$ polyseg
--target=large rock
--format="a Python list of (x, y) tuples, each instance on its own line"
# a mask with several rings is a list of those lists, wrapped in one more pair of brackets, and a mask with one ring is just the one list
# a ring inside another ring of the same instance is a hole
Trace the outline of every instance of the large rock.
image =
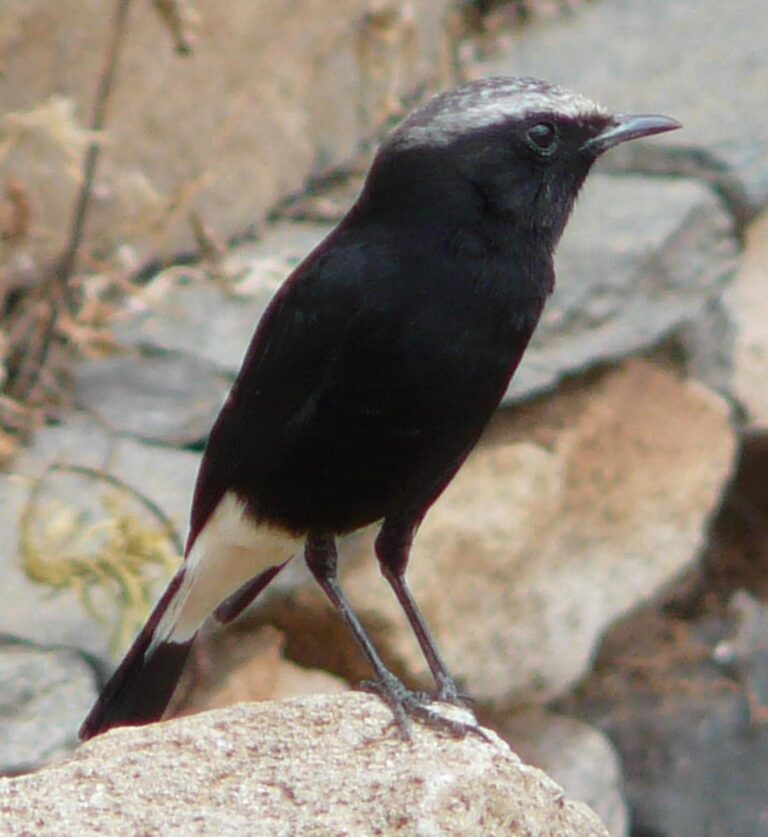
[[(301, 187), (309, 172), (352, 157), (362, 138), (371, 134), (401, 98), (421, 85), (434, 84), (445, 68), (447, 0), (419, 0), (406, 4), (372, 4), (366, 0), (339, 0), (329, 16), (325, 4), (312, 0), (296, 2), (232, 2), (223, 7), (214, 0), (201, 0), (193, 5), (198, 22), (192, 54), (183, 59), (174, 55), (172, 40), (150, 3), (131, 4), (95, 193), (96, 205), (91, 220), (91, 242), (101, 251), (130, 242), (143, 250), (168, 252), (192, 241), (188, 219), (193, 210), (224, 239), (260, 220), (277, 199)], [(79, 179), (76, 172), (87, 136), (86, 127), (103, 62), (114, 4), (91, 0), (66, 5), (39, 0), (4, 0), (0, 14), (1, 97), (4, 113), (3, 182), (17, 182), (31, 203), (32, 231), (22, 250), (40, 258), (62, 243)]]
[(327, 672), (300, 666), (284, 657), (283, 651), (285, 642), (282, 634), (269, 625), (255, 630), (236, 625), (231, 629), (217, 629), (210, 622), (193, 649), (191, 660), (166, 716), (171, 717), (230, 706), (237, 703), (283, 699), (312, 694), (337, 694), (350, 690), (348, 684)]
[(766, 800), (768, 796), (768, 728), (765, 723), (768, 676), (768, 612), (764, 603), (740, 591), (730, 600), (734, 618), (720, 607), (719, 599), (728, 581), (723, 575), (718, 588), (710, 581), (695, 607), (700, 610), (693, 618), (690, 606), (682, 610), (652, 606), (633, 614), (608, 633), (596, 668), (567, 703), (567, 710), (598, 725), (612, 740), (621, 757), (625, 776), (625, 791), (637, 833), (681, 837), (722, 834), (731, 837), (756, 837), (766, 834)]
[(365, 834), (516, 835), (607, 837), (607, 832), (587, 806), (566, 799), (561, 789), (538, 770), (523, 765), (507, 746), (488, 731), (486, 740), (471, 734), (460, 742), (416, 725), (411, 742), (403, 742), (392, 726), (390, 710), (373, 696), (350, 694), (331, 698), (317, 697), (279, 703), (245, 705), (143, 728), (114, 731), (83, 746), (73, 758), (27, 777), (0, 781), (0, 808), (4, 835), (129, 835), (152, 833), (188, 835), (361, 835)]
[(75, 395), (78, 407), (100, 419), (112, 432), (128, 435), (136, 439), (172, 446), (198, 445), (205, 440), (231, 386), (232, 379), (202, 358), (184, 353), (152, 350), (132, 352), (82, 362), (75, 372)]
[[(649, 362), (633, 361), (584, 387), (575, 386), (511, 416), (502, 415), (429, 514), (415, 540), (408, 578), (451, 668), (477, 701), (496, 703), (525, 701), (558, 694), (585, 672), (602, 631), (622, 614), (653, 594), (694, 559), (704, 539), (708, 520), (731, 470), (735, 441), (726, 404), (698, 383), (683, 381)], [(276, 599), (269, 608), (288, 635), (289, 655), (356, 677), (366, 676), (339, 620), (328, 611), (323, 597), (310, 585), (283, 604)], [(360, 559), (351, 562), (343, 582), (392, 665), (420, 684), (429, 684), (426, 667), (394, 598), (380, 577), (369, 543)]]
[(268, 225), (259, 241), (242, 245), (231, 252), (229, 262), (235, 275), (230, 281), (214, 281), (202, 271), (172, 269), (162, 272), (132, 296), (129, 307), (116, 312), (110, 328), (117, 340), (127, 346), (136, 348), (149, 347), (165, 352), (193, 355), (232, 374), (239, 369), (252, 334), (271, 298), (291, 271), (332, 228), (327, 224), (283, 222)]

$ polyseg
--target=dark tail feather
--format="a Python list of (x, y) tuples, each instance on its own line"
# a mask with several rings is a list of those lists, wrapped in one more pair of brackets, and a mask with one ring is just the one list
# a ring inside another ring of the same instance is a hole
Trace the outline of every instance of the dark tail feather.
[(214, 610), (214, 616), (219, 623), (225, 625), (235, 620), (247, 608), (288, 562), (288, 560), (278, 565), (269, 568), (240, 587)]
[(147, 656), (148, 651), (161, 618), (181, 585), (184, 574), (183, 569), (172, 580), (141, 632), (108, 682), (80, 728), (79, 735), (83, 742), (115, 726), (138, 725), (160, 719), (174, 692), (194, 640), (194, 636), (182, 643), (162, 642)]

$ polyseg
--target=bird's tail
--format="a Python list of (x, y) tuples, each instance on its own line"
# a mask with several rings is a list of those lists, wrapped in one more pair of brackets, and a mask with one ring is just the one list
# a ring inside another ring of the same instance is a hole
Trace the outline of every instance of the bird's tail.
[(157, 640), (163, 618), (183, 585), (185, 570), (181, 569), (174, 577), (143, 628), (124, 658), (106, 685), (80, 728), (79, 737), (85, 741), (115, 726), (147, 723), (160, 718), (171, 699), (197, 632), (184, 641), (174, 642), (169, 638)]
[(248, 519), (241, 504), (226, 494), (190, 549), (183, 565), (172, 580), (128, 652), (106, 685), (80, 728), (80, 739), (87, 740), (113, 727), (125, 725), (139, 725), (160, 719), (172, 697), (195, 638), (206, 618), (214, 611), (219, 622), (231, 621), (254, 599), (300, 548), (302, 542), (295, 536), (259, 525)]

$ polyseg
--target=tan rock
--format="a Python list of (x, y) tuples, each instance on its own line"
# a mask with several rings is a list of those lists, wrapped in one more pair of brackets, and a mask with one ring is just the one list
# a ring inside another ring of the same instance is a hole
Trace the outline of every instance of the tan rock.
[(26, 777), (0, 780), (0, 822), (3, 835), (116, 835), (156, 834), (229, 836), (234, 835), (429, 835), (536, 835), (540, 837), (607, 837), (607, 831), (587, 806), (566, 799), (561, 789), (539, 771), (525, 765), (490, 731), (487, 740), (471, 735), (460, 741), (415, 725), (412, 742), (404, 742), (391, 726), (391, 712), (374, 696), (351, 693), (343, 696), (306, 698), (284, 702), (244, 705), (146, 727), (113, 731), (86, 744), (71, 759)]
[[(736, 442), (726, 404), (709, 390), (644, 361), (631, 361), (588, 385), (575, 385), (534, 405), (500, 415), (482, 443), (428, 515), (415, 541), (408, 579), (451, 669), (477, 701), (501, 704), (548, 697), (567, 689), (587, 668), (603, 630), (618, 617), (652, 595), (693, 560), (705, 537), (707, 522), (731, 470)], [(411, 679), (430, 686), (425, 665), (402, 614), (378, 572), (369, 542), (345, 573), (344, 584), (391, 665)], [(309, 586), (277, 613), (291, 656), (355, 677), (367, 676), (345, 631), (317, 591)]]
[(561, 785), (569, 796), (586, 804), (599, 815), (613, 837), (625, 837), (629, 832), (629, 813), (623, 795), (624, 782), (619, 756), (608, 738), (597, 729), (570, 717), (557, 715), (537, 707), (533, 707), (510, 715), (493, 726), (524, 761), (541, 769)]
[(338, 694), (349, 690), (349, 685), (326, 671), (301, 667), (283, 656), (284, 636), (269, 625), (249, 630), (235, 626), (230, 629), (219, 630), (199, 640), (194, 649), (192, 658), (169, 712), (169, 717), (229, 706), (243, 702), (278, 700), (312, 694)]
[[(110, 111), (91, 221), (91, 243), (102, 253), (125, 242), (153, 252), (191, 243), (188, 216), (193, 209), (223, 239), (260, 220), (277, 199), (300, 187), (311, 170), (350, 158), (363, 136), (370, 135), (404, 94), (425, 83), (434, 83), (445, 66), (445, 18), (449, 0), (336, 1), (331, 14), (321, 0), (218, 3), (214, 0), (200, 0), (192, 5), (197, 19), (191, 56), (179, 57), (151, 3), (132, 3)], [(37, 259), (56, 251), (67, 229), (91, 112), (114, 4), (100, 0), (54, 3), (43, 0), (4, 0), (0, 8), (0, 146), (0, 184), (18, 186), (30, 209), (31, 236), (10, 252)]]
[(726, 308), (733, 322), (735, 332), (733, 360), (733, 393), (745, 409), (748, 421), (757, 429), (764, 430), (768, 428), (768, 387), (765, 382), (768, 375), (768, 307), (766, 291), (768, 284), (768, 213), (764, 213), (748, 230), (746, 246), (741, 266), (724, 297)]

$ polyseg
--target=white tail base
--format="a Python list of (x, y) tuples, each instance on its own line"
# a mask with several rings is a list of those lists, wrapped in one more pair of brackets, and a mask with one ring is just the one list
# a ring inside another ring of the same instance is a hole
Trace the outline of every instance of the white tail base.
[(149, 650), (166, 641), (181, 643), (190, 640), (217, 606), (249, 580), (274, 566), (282, 563), (303, 550), (304, 538), (281, 530), (256, 523), (246, 513), (245, 504), (232, 492), (226, 492), (196, 539), (179, 572), (183, 573), (183, 580), (179, 589), (159, 623)]

